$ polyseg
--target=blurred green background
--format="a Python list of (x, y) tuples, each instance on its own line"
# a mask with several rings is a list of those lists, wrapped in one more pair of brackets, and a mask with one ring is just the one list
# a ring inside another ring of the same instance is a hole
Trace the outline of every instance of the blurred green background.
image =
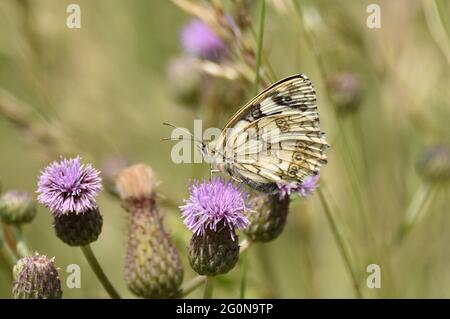
[[(266, 26), (264, 52), (279, 79), (298, 72), (307, 74), (316, 87), (322, 126), (331, 145), (328, 165), (323, 168), (321, 184), (345, 238), (350, 246), (365, 297), (450, 297), (450, 235), (449, 188), (439, 184), (422, 220), (400, 245), (393, 247), (392, 241), (412, 200), (421, 193), (424, 183), (416, 169), (417, 160), (429, 145), (450, 143), (450, 104), (449, 31), (450, 1), (435, 1), (439, 19), (427, 18), (425, 5), (420, 1), (407, 0), (385, 1), (301, 1), (306, 25), (314, 32), (313, 41), (321, 56), (328, 73), (347, 72), (357, 74), (363, 89), (359, 110), (350, 114), (336, 114), (326, 92), (325, 82), (312, 47), (305, 37), (305, 30), (290, 1), (267, 1)], [(166, 75), (169, 61), (181, 53), (180, 30), (191, 17), (169, 1), (121, 0), (36, 0), (32, 1), (2, 0), (0, 6), (0, 97), (12, 102), (56, 139), (61, 152), (79, 154), (99, 169), (106, 158), (122, 154), (132, 161), (150, 164), (158, 174), (160, 192), (179, 204), (188, 196), (187, 187), (192, 179), (208, 176), (207, 164), (174, 164), (170, 159), (171, 143), (159, 141), (172, 132), (161, 123), (166, 121), (192, 129), (194, 119), (202, 118), (202, 112), (186, 107), (174, 99)], [(316, 193), (307, 199), (295, 199), (285, 230), (279, 238), (267, 244), (256, 244), (249, 249), (248, 297), (313, 298), (354, 297), (351, 281)], [(106, 294), (85, 261), (80, 250), (66, 246), (55, 237), (50, 212), (40, 205), (36, 220), (23, 228), (32, 249), (56, 258), (63, 284), (65, 298), (107, 298)], [(52, 160), (35, 137), (0, 113), (0, 178), (3, 190), (18, 189), (35, 193), (39, 171)], [(104, 219), (103, 232), (93, 248), (105, 270), (122, 295), (131, 298), (123, 280), (123, 266), (127, 236), (126, 215), (118, 200), (103, 192), (98, 199)], [(179, 211), (164, 207), (167, 225), (183, 257), (186, 281), (195, 276), (184, 256), (190, 233), (182, 223)], [(237, 265), (229, 274), (220, 277), (215, 297), (238, 297), (241, 266)], [(66, 266), (73, 263), (80, 264), (82, 272), (82, 289), (65, 289)], [(366, 266), (372, 263), (380, 264), (382, 271), (382, 289), (365, 288)], [(381, 29), (369, 29), (366, 25), (367, 7), (372, 2), (381, 6)], [(81, 6), (81, 29), (68, 29), (66, 8), (72, 2)], [(10, 298), (11, 280), (5, 271), (0, 271), (0, 298)], [(223, 125), (229, 115), (241, 106), (237, 105), (214, 120)], [(256, 27), (258, 16), (258, 5), (256, 1), (249, 12)], [(252, 88), (248, 84), (245, 94), (251, 98)], [(190, 296), (201, 297), (201, 287)], [(231, 3), (222, 1), (227, 9)]]

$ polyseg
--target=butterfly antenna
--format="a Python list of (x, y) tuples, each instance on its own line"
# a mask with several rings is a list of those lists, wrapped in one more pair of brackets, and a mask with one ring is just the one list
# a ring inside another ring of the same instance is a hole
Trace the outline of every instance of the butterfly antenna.
[[(190, 136), (192, 141), (199, 143), (201, 146), (203, 143), (203, 141), (196, 139), (194, 135), (186, 129), (185, 128), (181, 128), (169, 123), (165, 122), (161, 123), (166, 126), (169, 126), (173, 128), (178, 129), (186, 133)], [(181, 138), (165, 138), (161, 139), (162, 141), (171, 140), (183, 140), (183, 138), (179, 137)]]

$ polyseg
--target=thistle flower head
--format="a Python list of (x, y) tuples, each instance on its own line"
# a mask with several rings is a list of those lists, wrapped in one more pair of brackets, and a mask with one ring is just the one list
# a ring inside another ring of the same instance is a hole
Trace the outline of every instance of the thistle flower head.
[(202, 81), (204, 77), (199, 67), (199, 60), (189, 55), (184, 54), (175, 58), (174, 58), (169, 62), (167, 70), (167, 76), (169, 87), (175, 98), (186, 106), (194, 108), (198, 107), (202, 98), (204, 88), (202, 86)]
[(167, 298), (176, 295), (182, 282), (184, 272), (180, 256), (163, 222), (164, 212), (159, 209), (156, 200), (156, 187), (158, 183), (153, 170), (150, 166), (142, 164), (136, 164), (121, 171), (116, 180), (118, 190), (122, 200), (122, 206), (129, 214), (129, 231), (125, 267), (125, 281), (128, 287), (135, 295), (146, 298)]
[(101, 233), (103, 224), (103, 219), (98, 208), (94, 208), (94, 209), (87, 211), (82, 214), (63, 214), (54, 216), (54, 226), (57, 237), (70, 246), (84, 246), (96, 241)]
[(327, 86), (330, 92), (330, 95), (335, 104), (339, 112), (346, 112), (355, 111), (358, 107), (361, 101), (362, 94), (363, 89), (361, 83), (361, 81), (358, 76), (352, 73), (344, 72), (346, 73), (339, 73), (331, 75), (327, 80)]
[(431, 146), (425, 149), (422, 154), (417, 163), (417, 168), (420, 174), (425, 178), (431, 181), (444, 181), (450, 179), (450, 146), (443, 144), (439, 144)]
[(101, 179), (99, 176), (99, 171), (95, 169), (89, 164), (81, 164), (81, 159), (78, 155), (76, 158), (68, 159), (61, 158), (60, 162), (54, 162), (43, 170), (39, 179), (37, 192), (39, 192), (38, 201), (50, 209), (55, 216), (71, 213), (84, 213), (95, 208), (96, 204), (95, 198), (97, 194), (101, 189)]
[(248, 196), (242, 189), (236, 186), (231, 182), (226, 182), (220, 178), (216, 178), (208, 182), (204, 181), (201, 183), (196, 182), (190, 186), (190, 198), (184, 202), (187, 204), (180, 206), (185, 225), (196, 235), (203, 235), (209, 229), (217, 232), (219, 224), (229, 228), (231, 236), (233, 239), (234, 229), (245, 229), (249, 222), (244, 213), (247, 208), (246, 200)]
[(18, 261), (14, 267), (13, 272), (15, 282), (12, 291), (13, 299), (60, 299), (62, 295), (61, 285), (57, 269), (54, 263), (54, 258), (48, 258), (47, 256), (36, 253), (34, 255), (24, 257)]
[(286, 224), (289, 209), (290, 199), (288, 195), (282, 198), (276, 194), (259, 193), (252, 196), (250, 200), (252, 207), (251, 211), (247, 214), (250, 222), (249, 226), (245, 230), (246, 235), (253, 241), (258, 242), (267, 242), (276, 239), (282, 232)]
[(288, 196), (292, 193), (297, 193), (301, 196), (306, 197), (312, 193), (318, 186), (317, 182), (318, 182), (320, 176), (318, 175), (308, 176), (302, 183), (277, 183), (278, 189), (279, 199), (281, 200)]
[(5, 193), (0, 196), (0, 218), (4, 223), (9, 224), (20, 224), (27, 223), (31, 222), (34, 218), (36, 214), (36, 206), (34, 201), (30, 195), (26, 192), (12, 190)]
[(214, 33), (214, 32), (207, 24), (200, 20), (196, 19), (187, 24), (183, 29), (181, 33), (181, 40), (183, 48), (187, 53), (197, 57), (212, 60), (217, 60), (226, 54), (226, 46), (222, 39)]

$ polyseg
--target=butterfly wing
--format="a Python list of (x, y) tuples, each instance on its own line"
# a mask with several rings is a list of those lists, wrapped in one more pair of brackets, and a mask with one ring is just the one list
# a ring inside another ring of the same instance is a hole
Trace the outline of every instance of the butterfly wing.
[(262, 92), (248, 103), (232, 117), (225, 127), (215, 146), (215, 150), (221, 153), (226, 162), (226, 170), (234, 177), (243, 181), (257, 190), (271, 192), (277, 188), (276, 183), (301, 183), (306, 177), (318, 174), (321, 165), (325, 164), (327, 160), (325, 152), (328, 145), (321, 130), (317, 108), (315, 91), (310, 81), (305, 75), (299, 74), (285, 79), (278, 82)]

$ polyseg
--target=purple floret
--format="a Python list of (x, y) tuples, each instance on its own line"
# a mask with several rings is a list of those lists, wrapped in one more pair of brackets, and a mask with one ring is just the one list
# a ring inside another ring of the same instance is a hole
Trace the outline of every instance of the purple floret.
[(229, 228), (231, 236), (234, 239), (234, 229), (245, 229), (249, 223), (248, 219), (243, 215), (247, 208), (246, 200), (248, 196), (241, 188), (236, 186), (231, 182), (226, 182), (220, 178), (216, 178), (208, 182), (204, 181), (201, 183), (196, 182), (190, 186), (190, 198), (184, 202), (187, 204), (180, 206), (185, 225), (196, 235), (204, 235), (207, 229), (218, 231), (217, 227), (219, 224)]
[(278, 192), (280, 200), (281, 200), (288, 196), (292, 193), (297, 193), (301, 196), (306, 197), (312, 193), (318, 186), (319, 175), (313, 175), (315, 176), (310, 176), (305, 179), (302, 183), (277, 183), (278, 188)]
[(218, 36), (214, 32), (207, 24), (200, 20), (196, 19), (187, 24), (183, 29), (181, 33), (181, 42), (185, 52), (196, 57), (207, 59), (215, 61), (226, 55), (226, 46), (223, 40)]
[(84, 213), (97, 207), (95, 197), (101, 189), (101, 183), (100, 172), (92, 167), (90, 164), (80, 164), (80, 156), (70, 159), (61, 158), (60, 162), (54, 162), (45, 168), (42, 172), (38, 182), (38, 201), (50, 209), (55, 216), (71, 213)]

